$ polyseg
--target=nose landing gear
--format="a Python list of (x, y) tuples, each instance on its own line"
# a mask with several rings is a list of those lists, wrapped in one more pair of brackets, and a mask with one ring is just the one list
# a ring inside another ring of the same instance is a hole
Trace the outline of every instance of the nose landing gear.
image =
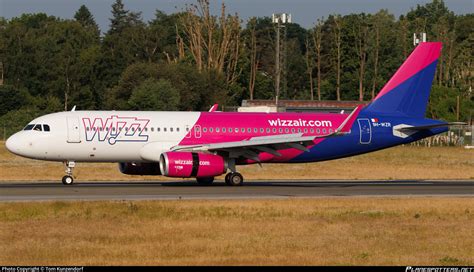
[(73, 173), (73, 169), (75, 166), (75, 162), (73, 161), (66, 161), (65, 164), (66, 169), (65, 171), (66, 175), (62, 177), (62, 183), (65, 185), (72, 185), (74, 181), (74, 179), (72, 175)]

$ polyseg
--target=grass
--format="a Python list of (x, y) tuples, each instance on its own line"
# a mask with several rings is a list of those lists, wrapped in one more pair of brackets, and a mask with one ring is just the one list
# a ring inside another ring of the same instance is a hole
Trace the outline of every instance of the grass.
[[(410, 179), (474, 179), (474, 150), (469, 150), (457, 147), (421, 147), (401, 146), (358, 156), (338, 160), (315, 163), (299, 164), (263, 164), (263, 169), (257, 165), (241, 166), (237, 169), (248, 179), (382, 179), (387, 180)], [(38, 161), (22, 158), (9, 153), (1, 141), (0, 148), (0, 181), (21, 180), (21, 181), (58, 180), (63, 175), (64, 169), (62, 163)], [(112, 180), (117, 181), (154, 180), (167, 179), (160, 176), (132, 176), (124, 175), (119, 172), (117, 164), (113, 163), (78, 163), (74, 173), (80, 181), (89, 180)]]
[(427, 197), (405, 198), (352, 198), (288, 199), (284, 200), (140, 201), (60, 202), (0, 203), (0, 264), (5, 265), (272, 265), (474, 265), (474, 198), (431, 198)]

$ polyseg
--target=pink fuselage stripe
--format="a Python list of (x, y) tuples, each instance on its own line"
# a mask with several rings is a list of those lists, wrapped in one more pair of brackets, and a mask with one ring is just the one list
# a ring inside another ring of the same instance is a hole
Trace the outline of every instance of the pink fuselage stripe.
[[(348, 117), (348, 114), (320, 113), (237, 113), (215, 112), (202, 112), (195, 125), (190, 130), (183, 140), (178, 145), (194, 145), (216, 143), (240, 141), (244, 141), (253, 137), (277, 135), (282, 134), (294, 134), (301, 133), (305, 136), (329, 134), (337, 129), (340, 124)], [(283, 155), (278, 157), (267, 153), (260, 153), (259, 158), (262, 161), (282, 162), (287, 161), (301, 154), (303, 151), (296, 149), (291, 148), (278, 151)], [(322, 141), (322, 139), (317, 139), (313, 142), (316, 144)], [(247, 163), (253, 163), (254, 161), (248, 160)], [(219, 132), (215, 131), (219, 128)], [(232, 128), (232, 132), (228, 131)]]
[(428, 42), (424, 43), (420, 43), (415, 49), (412, 53), (397, 71), (394, 75), (386, 84), (382, 89), (374, 100), (376, 100), (384, 95), (426, 67), (432, 63), (437, 60), (440, 54), (441, 42)]

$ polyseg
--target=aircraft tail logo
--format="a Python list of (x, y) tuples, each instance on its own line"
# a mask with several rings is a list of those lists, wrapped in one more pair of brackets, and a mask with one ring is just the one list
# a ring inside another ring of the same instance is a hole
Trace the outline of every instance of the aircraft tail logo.
[(366, 112), (370, 112), (419, 118), (423, 118), (425, 115), (431, 88), (442, 46), (442, 42), (423, 42), (418, 45), (393, 76), (382, 89), (377, 96), (365, 109)]

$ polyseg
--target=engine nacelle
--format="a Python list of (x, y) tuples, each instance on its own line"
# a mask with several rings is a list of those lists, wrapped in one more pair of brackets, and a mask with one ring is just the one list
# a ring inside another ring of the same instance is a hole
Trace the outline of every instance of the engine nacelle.
[(220, 175), (226, 172), (227, 166), (224, 158), (218, 155), (204, 153), (184, 152), (167, 152), (160, 155), (160, 168), (161, 172), (164, 176), (173, 177), (212, 177)]
[(123, 174), (132, 175), (161, 175), (160, 168), (158, 163), (119, 163), (119, 169)]

